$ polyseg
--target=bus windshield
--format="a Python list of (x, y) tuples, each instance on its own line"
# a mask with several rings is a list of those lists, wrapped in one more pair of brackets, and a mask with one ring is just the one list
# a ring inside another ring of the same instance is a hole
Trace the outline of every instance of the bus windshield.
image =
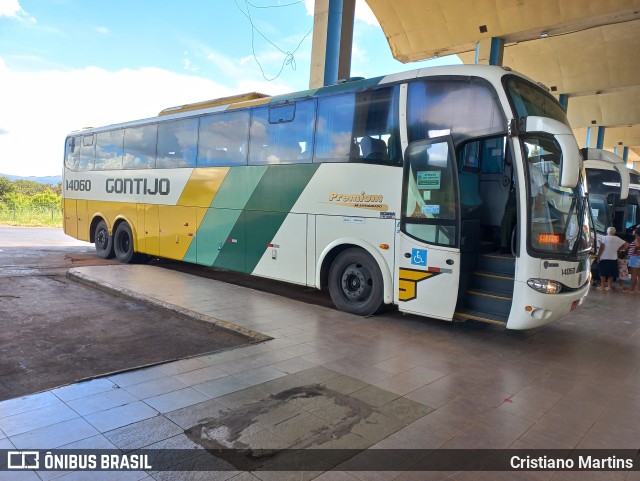
[(532, 116), (547, 117), (561, 122), (570, 127), (566, 113), (556, 99), (541, 87), (525, 80), (519, 77), (512, 76), (508, 76), (505, 85), (508, 96), (517, 117), (525, 117)]
[(620, 193), (621, 176), (617, 170), (597, 169), (591, 168), (587, 170), (587, 178), (588, 190), (590, 194), (606, 195), (610, 193)]
[(574, 188), (560, 187), (560, 172), (562, 157), (561, 148), (552, 137), (537, 136), (533, 135), (522, 138), (529, 181), (529, 215), (530, 247), (539, 252), (569, 255), (589, 250), (591, 246), (591, 236), (589, 230), (589, 214), (586, 208), (586, 187), (582, 181)]
[(589, 196), (594, 227), (598, 234), (605, 234), (607, 228), (610, 224), (609, 215), (609, 211), (606, 200), (603, 196), (593, 195), (590, 194)]

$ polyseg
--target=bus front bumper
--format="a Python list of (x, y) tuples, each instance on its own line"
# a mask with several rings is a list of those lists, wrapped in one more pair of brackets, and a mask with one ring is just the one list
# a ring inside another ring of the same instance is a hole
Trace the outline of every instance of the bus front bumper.
[(533, 289), (524, 282), (515, 281), (513, 299), (509, 320), (506, 326), (509, 329), (520, 330), (529, 329), (545, 325), (555, 321), (563, 317), (579, 307), (587, 297), (591, 284), (591, 276), (589, 275), (587, 282), (581, 287), (571, 292), (555, 294), (544, 294)]

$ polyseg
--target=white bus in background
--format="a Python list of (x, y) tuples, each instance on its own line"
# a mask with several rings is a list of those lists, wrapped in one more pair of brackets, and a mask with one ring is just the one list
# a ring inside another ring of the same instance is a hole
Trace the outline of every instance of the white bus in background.
[(618, 235), (628, 240), (633, 239), (633, 231), (640, 222), (640, 173), (628, 168), (625, 161), (620, 157), (610, 152), (601, 149), (585, 148), (581, 152), (585, 162), (589, 197), (595, 228), (598, 235), (606, 235), (606, 229), (610, 226), (615, 227)]
[[(525, 330), (557, 320), (579, 306), (589, 292), (591, 239), (582, 158), (563, 109), (544, 88), (507, 68), (474, 65), (428, 68), (272, 97), (252, 94), (166, 109), (157, 117), (69, 133), (66, 141), (64, 186), (65, 233), (95, 243), (98, 255), (132, 263), (141, 256), (160, 256), (329, 290), (337, 308), (359, 315), (373, 315), (386, 305), (397, 304), (399, 311), (446, 320), (477, 320)], [(495, 255), (505, 207), (511, 198), (512, 254)]]

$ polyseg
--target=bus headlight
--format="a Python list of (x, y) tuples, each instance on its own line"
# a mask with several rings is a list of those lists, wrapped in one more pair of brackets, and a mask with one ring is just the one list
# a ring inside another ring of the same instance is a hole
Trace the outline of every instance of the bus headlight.
[(558, 282), (550, 280), (542, 279), (529, 279), (527, 282), (528, 286), (537, 291), (542, 293), (549, 294), (556, 294), (560, 293), (562, 289), (562, 285)]

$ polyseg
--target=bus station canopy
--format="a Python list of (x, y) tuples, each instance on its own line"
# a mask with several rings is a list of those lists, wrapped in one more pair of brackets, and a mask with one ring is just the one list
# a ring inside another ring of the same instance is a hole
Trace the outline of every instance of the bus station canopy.
[[(588, 128), (605, 126), (604, 149), (630, 147), (629, 161), (640, 161), (640, 24), (640, 0), (392, 0), (366, 0), (379, 22), (387, 38), (394, 57), (403, 63), (455, 54), (465, 63), (474, 63), (476, 59), (476, 44), (489, 42), (493, 36), (504, 40), (503, 64), (549, 87), (554, 95), (565, 94), (568, 98), (568, 115), (578, 141), (584, 147)], [(596, 134), (592, 133), (591, 143), (595, 145)]]

